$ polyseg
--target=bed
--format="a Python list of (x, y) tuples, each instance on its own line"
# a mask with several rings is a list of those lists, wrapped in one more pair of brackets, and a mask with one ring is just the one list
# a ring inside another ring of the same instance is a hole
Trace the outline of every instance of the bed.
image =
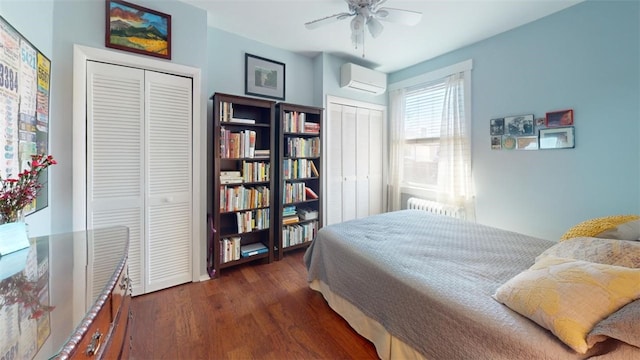
[[(567, 255), (566, 249), (555, 250), (559, 243), (418, 210), (402, 210), (332, 225), (322, 228), (304, 255), (310, 288), (321, 292), (330, 307), (346, 320), (355, 330), (374, 344), (380, 359), (640, 359), (640, 339), (621, 341), (636, 336), (625, 329), (622, 337), (605, 333), (591, 335), (588, 351), (577, 351), (555, 334), (498, 300), (495, 294), (537, 264), (543, 254), (554, 261)], [(611, 265), (617, 270), (623, 271), (632, 284), (623, 286), (625, 291), (631, 288), (610, 312), (627, 322), (626, 326), (639, 327), (629, 318), (640, 313), (640, 287), (633, 284), (636, 280), (640, 284), (640, 243), (622, 240), (616, 243), (631, 246), (621, 251), (636, 251), (637, 258), (625, 259), (639, 266), (624, 267)], [(571, 260), (582, 265), (584, 259)], [(574, 300), (580, 304), (587, 297)]]

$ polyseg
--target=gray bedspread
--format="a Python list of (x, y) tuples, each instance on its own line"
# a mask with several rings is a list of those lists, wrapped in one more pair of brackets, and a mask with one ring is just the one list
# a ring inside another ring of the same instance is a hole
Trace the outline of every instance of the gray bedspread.
[(532, 265), (536, 256), (555, 243), (554, 242), (447, 217), (434, 215), (419, 210), (403, 210), (337, 224), (323, 228), (308, 249), (304, 256), (309, 281), (319, 280), (327, 284), (331, 290), (383, 325), (391, 334), (399, 338), (429, 359), (581, 359), (605, 350), (596, 348), (588, 355), (579, 355), (561, 342), (550, 332), (494, 300), (491, 296), (500, 285)]

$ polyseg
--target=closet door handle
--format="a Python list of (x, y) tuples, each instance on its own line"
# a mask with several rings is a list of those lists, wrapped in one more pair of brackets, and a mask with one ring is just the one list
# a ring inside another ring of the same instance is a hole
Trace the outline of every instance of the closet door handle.
[(173, 197), (165, 197), (164, 199), (164, 203), (169, 203), (173, 202)]

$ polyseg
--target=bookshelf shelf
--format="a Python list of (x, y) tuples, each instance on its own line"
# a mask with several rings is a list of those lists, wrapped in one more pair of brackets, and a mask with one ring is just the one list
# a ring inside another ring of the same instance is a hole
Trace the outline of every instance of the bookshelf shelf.
[[(277, 217), (275, 224), (275, 258), (278, 260), (283, 258), (286, 252), (308, 246), (322, 224), (322, 151), (323, 112), (322, 108), (283, 103), (277, 103), (276, 112), (278, 128), (277, 139), (278, 148), (277, 157), (278, 191), (275, 210)], [(309, 191), (318, 198), (310, 198)], [(304, 216), (315, 217), (312, 219), (303, 219)]]
[[(270, 262), (274, 261), (275, 193), (275, 152), (275, 102), (271, 101), (221, 93), (215, 93), (211, 98), (213, 102), (213, 122), (211, 140), (212, 163), (210, 163), (212, 191), (210, 207), (212, 226), (207, 256), (208, 272), (213, 277), (219, 277), (221, 269), (259, 260)], [(267, 252), (242, 258), (241, 248), (260, 243), (267, 247)]]

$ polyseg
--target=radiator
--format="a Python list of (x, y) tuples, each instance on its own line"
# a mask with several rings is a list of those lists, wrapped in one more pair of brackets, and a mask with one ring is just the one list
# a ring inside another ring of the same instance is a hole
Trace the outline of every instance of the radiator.
[(448, 216), (461, 219), (465, 218), (464, 208), (460, 207), (456, 207), (449, 205), (440, 203), (435, 201), (420, 199), (421, 198), (410, 197), (407, 201), (407, 209), (414, 209), (426, 211), (435, 214)]

